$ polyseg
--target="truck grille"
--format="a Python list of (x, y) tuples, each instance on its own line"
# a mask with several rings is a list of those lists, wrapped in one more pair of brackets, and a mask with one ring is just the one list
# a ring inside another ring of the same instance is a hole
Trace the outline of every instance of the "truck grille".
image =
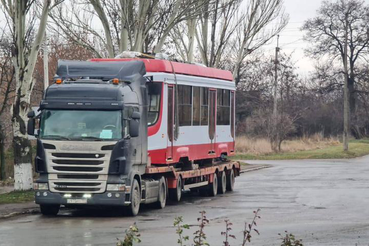
[(77, 182), (73, 180), (74, 181), (52, 181), (51, 183), (52, 187), (55, 191), (62, 192), (70, 193), (79, 192), (98, 192), (101, 190), (105, 190), (106, 182), (93, 182), (81, 181)]
[(95, 153), (51, 153), (49, 161), (51, 161), (50, 165), (54, 172), (59, 173), (78, 174), (86, 173), (93, 174), (91, 173), (103, 174), (107, 174), (107, 170), (109, 159), (106, 155), (107, 154)]
[(102, 146), (106, 145), (106, 142), (83, 142), (70, 142), (66, 143), (61, 141), (50, 141), (50, 144), (55, 145), (56, 149), (45, 149), (49, 176), (49, 187), (51, 192), (68, 193), (105, 193), (107, 180), (111, 150), (102, 150)]

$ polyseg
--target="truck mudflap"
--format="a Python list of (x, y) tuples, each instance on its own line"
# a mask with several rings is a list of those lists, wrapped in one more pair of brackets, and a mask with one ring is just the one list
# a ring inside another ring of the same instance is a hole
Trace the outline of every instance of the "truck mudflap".
[(44, 204), (65, 205), (90, 205), (113, 206), (128, 206), (130, 203), (130, 194), (123, 192), (107, 192), (96, 194), (66, 194), (56, 193), (48, 191), (39, 191), (35, 190), (35, 200), (36, 204), (40, 204), (40, 205)]

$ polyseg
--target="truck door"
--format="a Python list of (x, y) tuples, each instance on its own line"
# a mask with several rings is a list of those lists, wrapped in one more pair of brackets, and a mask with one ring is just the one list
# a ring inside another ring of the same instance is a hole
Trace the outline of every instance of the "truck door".
[(214, 89), (210, 89), (209, 92), (209, 135), (210, 141), (211, 141), (209, 154), (215, 154), (215, 148), (216, 136), (215, 138), (216, 130), (216, 90)]
[(168, 109), (167, 127), (168, 133), (167, 131), (168, 136), (167, 149), (167, 154), (166, 159), (168, 160), (172, 160), (173, 158), (173, 153), (174, 133), (174, 108), (174, 90), (175, 92), (173, 85), (168, 85), (168, 104), (167, 111)]

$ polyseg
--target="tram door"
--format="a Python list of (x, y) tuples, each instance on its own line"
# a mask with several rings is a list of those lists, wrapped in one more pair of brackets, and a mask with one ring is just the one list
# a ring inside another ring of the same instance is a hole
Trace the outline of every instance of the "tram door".
[(175, 91), (173, 85), (168, 85), (168, 106), (167, 111), (168, 109), (167, 126), (168, 124), (167, 128), (168, 132), (167, 131), (168, 136), (167, 152), (167, 157), (166, 155), (167, 160), (172, 160), (173, 158), (173, 151), (174, 145), (173, 147), (174, 141), (174, 123), (175, 121), (174, 114), (175, 116), (174, 111), (175, 107), (174, 106), (175, 101), (174, 98), (174, 93)]
[(214, 89), (210, 89), (209, 92), (209, 136), (211, 143), (209, 154), (215, 154), (215, 148), (216, 136), (215, 138), (216, 130), (216, 90)]

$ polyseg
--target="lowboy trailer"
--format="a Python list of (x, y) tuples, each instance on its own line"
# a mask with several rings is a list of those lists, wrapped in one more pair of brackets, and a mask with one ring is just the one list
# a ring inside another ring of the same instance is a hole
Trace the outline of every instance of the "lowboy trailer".
[[(212, 196), (234, 190), (235, 177), (239, 175), (240, 169), (239, 163), (227, 160), (227, 156), (233, 155), (235, 143), (234, 128), (235, 89), (230, 72), (196, 65), (153, 59), (96, 59), (88, 61), (59, 61), (57, 73), (54, 79), (55, 83), (48, 88), (41, 103), (37, 114), (33, 111), (29, 113), (28, 134), (37, 136), (37, 153), (35, 161), (35, 169), (40, 175), (34, 185), (36, 202), (44, 215), (57, 215), (61, 205), (72, 206), (125, 206), (130, 215), (137, 215), (141, 204), (155, 203), (158, 208), (165, 208), (167, 197), (177, 202), (181, 200), (183, 190), (198, 189), (200, 193)], [(34, 128), (38, 120), (39, 130)]]

